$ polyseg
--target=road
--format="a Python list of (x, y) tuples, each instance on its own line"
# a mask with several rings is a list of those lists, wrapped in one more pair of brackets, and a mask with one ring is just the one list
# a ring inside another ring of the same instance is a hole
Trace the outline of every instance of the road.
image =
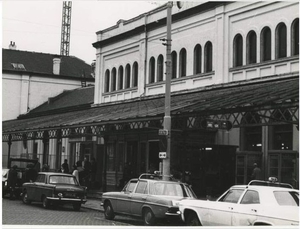
[(60, 206), (56, 208), (52, 207), (49, 209), (44, 209), (41, 203), (33, 203), (29, 205), (25, 205), (21, 200), (10, 200), (6, 198), (2, 198), (2, 225), (81, 225), (116, 226), (133, 226), (131, 225), (139, 226), (143, 225), (141, 221), (130, 218), (124, 217), (116, 217), (115, 220), (106, 220), (102, 212), (97, 211), (83, 208), (79, 211), (74, 211), (71, 205)]

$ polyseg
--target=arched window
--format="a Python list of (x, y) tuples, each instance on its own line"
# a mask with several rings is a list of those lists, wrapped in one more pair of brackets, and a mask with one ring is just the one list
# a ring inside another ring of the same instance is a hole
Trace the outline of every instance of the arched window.
[(276, 40), (275, 38), (276, 44), (276, 59), (281, 58), (283, 58), (287, 56), (287, 29), (285, 24), (283, 23), (279, 23), (276, 29)]
[(110, 71), (107, 69), (105, 73), (105, 87), (104, 92), (109, 92), (110, 78)]
[(177, 55), (176, 51), (173, 51), (171, 54), (171, 65), (172, 77), (170, 78), (174, 79), (177, 78)]
[(182, 48), (179, 54), (179, 77), (183, 77), (186, 76), (186, 72), (187, 56), (186, 49), (184, 48)]
[(155, 58), (153, 57), (151, 57), (149, 63), (149, 83), (154, 83), (155, 81)]
[(125, 70), (125, 88), (130, 88), (131, 76), (131, 66), (128, 64), (127, 63)]
[(204, 67), (204, 71), (205, 73), (210, 72), (212, 71), (213, 59), (213, 49), (212, 44), (209, 40), (205, 45), (204, 50), (204, 55), (205, 57), (204, 62), (205, 60)]
[(201, 52), (202, 54), (201, 46), (198, 44), (197, 44), (194, 49), (194, 64), (193, 69), (194, 69), (193, 73), (196, 74), (201, 73)]
[(294, 20), (292, 24), (291, 33), (291, 54), (292, 56), (297, 55), (299, 55), (299, 18), (298, 18)]
[(233, 53), (234, 51), (233, 60), (233, 66), (235, 67), (242, 66), (243, 64), (243, 39), (241, 35), (239, 34), (237, 34), (234, 39), (233, 46)]
[(266, 61), (271, 60), (271, 31), (269, 27), (264, 27), (261, 33), (261, 49), (260, 47), (261, 53), (261, 61)]
[(124, 73), (123, 66), (120, 66), (118, 70), (118, 90), (122, 90), (123, 88), (123, 77)]
[(254, 31), (250, 31), (247, 36), (247, 64), (257, 63), (257, 36), (255, 32)]
[(133, 87), (137, 87), (138, 85), (138, 63), (136, 62), (134, 62), (133, 67), (133, 84), (132, 82)]
[(159, 55), (158, 59), (157, 60), (157, 79), (158, 83), (159, 81), (163, 81), (164, 67), (164, 59), (163, 55)]
[(111, 91), (115, 91), (116, 89), (116, 68), (113, 68), (112, 71), (111, 88)]

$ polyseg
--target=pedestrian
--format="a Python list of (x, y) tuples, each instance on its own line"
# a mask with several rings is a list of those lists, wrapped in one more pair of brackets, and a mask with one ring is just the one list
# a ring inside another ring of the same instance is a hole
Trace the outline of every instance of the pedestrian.
[(12, 200), (16, 198), (15, 192), (15, 188), (17, 183), (18, 175), (17, 169), (18, 167), (17, 165), (13, 165), (13, 167), (9, 170), (7, 182), (8, 187), (10, 194), (10, 199)]
[(91, 159), (91, 174), (90, 178), (91, 184), (91, 188), (94, 188), (95, 186), (96, 180), (97, 164), (97, 163), (94, 157)]
[(73, 170), (72, 175), (76, 177), (76, 179), (80, 185), (79, 177), (79, 173), (77, 169), (77, 166), (75, 165), (73, 165)]
[(49, 165), (48, 164), (44, 164), (42, 167), (42, 172), (49, 172)]
[(257, 163), (254, 163), (253, 166), (254, 167), (253, 172), (251, 176), (252, 179), (255, 180), (260, 180), (261, 178), (261, 170), (258, 166)]
[(38, 172), (36, 173), (40, 172), (40, 169), (41, 165), (39, 161), (39, 158), (37, 158), (37, 162), (34, 167), (34, 169)]
[(69, 168), (68, 161), (69, 160), (65, 159), (63, 164), (62, 165), (64, 173), (69, 173)]
[(37, 176), (37, 172), (34, 168), (34, 164), (30, 163), (27, 166), (26, 170), (25, 168), (25, 182), (33, 182), (35, 181)]
[(84, 176), (84, 171), (82, 165), (82, 160), (78, 160), (76, 163), (76, 165), (79, 175), (79, 181), (81, 184)]

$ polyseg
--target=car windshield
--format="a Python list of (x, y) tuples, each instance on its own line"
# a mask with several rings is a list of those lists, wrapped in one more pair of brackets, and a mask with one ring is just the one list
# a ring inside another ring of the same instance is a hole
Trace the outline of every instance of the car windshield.
[(274, 191), (274, 195), (276, 200), (277, 200), (278, 204), (284, 206), (299, 206), (299, 193), (295, 192), (283, 191)]
[(154, 190), (151, 191), (155, 193), (151, 193), (157, 195), (175, 196), (184, 197), (183, 189), (181, 185), (177, 183), (172, 183), (156, 182), (154, 185)]
[(59, 175), (60, 176), (55, 175), (51, 175), (53, 176), (50, 176), (49, 183), (52, 184), (70, 184), (75, 185), (77, 184), (74, 178), (74, 177), (69, 176), (65, 176)]

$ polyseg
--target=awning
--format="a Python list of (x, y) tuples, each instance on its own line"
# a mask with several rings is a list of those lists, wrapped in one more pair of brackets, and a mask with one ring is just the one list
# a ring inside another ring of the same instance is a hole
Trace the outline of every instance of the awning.
[[(271, 80), (243, 82), (209, 86), (197, 90), (173, 93), (171, 99), (171, 115), (175, 117), (195, 115), (199, 116), (203, 115), (222, 114), (232, 114), (238, 112), (243, 112), (270, 109), (287, 108), (294, 108), (298, 111), (299, 103), (299, 82), (297, 77), (290, 78)], [(21, 119), (11, 120), (3, 122), (3, 135), (45, 130), (65, 128), (69, 127), (120, 123), (147, 120), (163, 118), (165, 109), (164, 104), (164, 95), (149, 98), (143, 97), (133, 100), (101, 105), (82, 110), (62, 113), (54, 113), (47, 115), (40, 115), (33, 117), (25, 116)]]

